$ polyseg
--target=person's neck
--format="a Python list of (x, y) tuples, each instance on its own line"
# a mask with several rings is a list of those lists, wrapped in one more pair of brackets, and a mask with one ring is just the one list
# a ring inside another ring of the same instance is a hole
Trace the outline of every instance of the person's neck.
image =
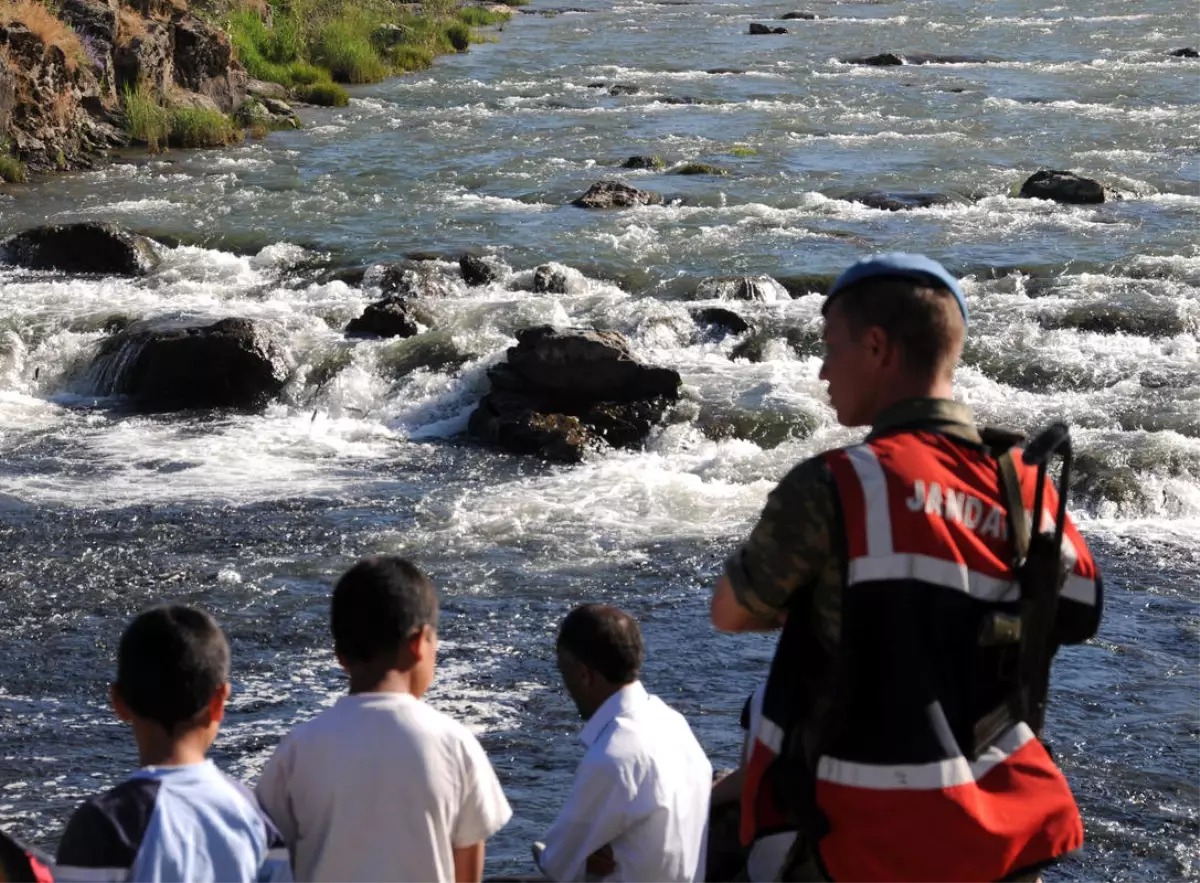
[(872, 423), (885, 411), (895, 405), (906, 400), (923, 398), (936, 399), (953, 399), (952, 381), (948, 378), (918, 378), (901, 375), (894, 378), (886, 387), (881, 389), (875, 405)]
[(159, 725), (150, 724), (142, 727), (135, 725), (134, 729), (138, 752), (140, 766), (182, 766), (203, 763), (206, 759), (207, 751), (213, 740), (205, 730), (197, 730), (189, 731), (180, 736), (171, 736)]
[(377, 672), (350, 672), (350, 695), (366, 693), (388, 693), (416, 695), (413, 686), (413, 680), (411, 672), (391, 668), (381, 673)]
[(626, 684), (616, 684), (606, 683), (591, 696), (590, 711), (585, 715), (581, 715), (585, 721), (590, 720), (609, 699), (625, 687), (630, 685)]

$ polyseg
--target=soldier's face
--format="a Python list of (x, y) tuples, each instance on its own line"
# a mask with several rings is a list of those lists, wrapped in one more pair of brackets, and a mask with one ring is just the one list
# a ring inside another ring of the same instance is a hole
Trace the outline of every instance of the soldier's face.
[(831, 405), (835, 409), (839, 423), (849, 427), (868, 425), (873, 421), (877, 410), (876, 403), (883, 365), (881, 342), (878, 338), (879, 328), (869, 328), (856, 335), (842, 313), (838, 303), (833, 303), (825, 316), (824, 333), (825, 356), (819, 375), (820, 379), (827, 383)]

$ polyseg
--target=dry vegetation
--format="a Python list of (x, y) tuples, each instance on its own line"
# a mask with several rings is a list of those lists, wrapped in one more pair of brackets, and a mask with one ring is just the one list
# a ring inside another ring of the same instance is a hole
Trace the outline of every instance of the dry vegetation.
[(73, 73), (79, 65), (90, 63), (82, 43), (73, 30), (53, 15), (46, 5), (35, 0), (3, 0), (0, 4), (0, 25), (15, 22), (23, 24), (48, 48), (54, 46), (62, 50), (69, 70)]

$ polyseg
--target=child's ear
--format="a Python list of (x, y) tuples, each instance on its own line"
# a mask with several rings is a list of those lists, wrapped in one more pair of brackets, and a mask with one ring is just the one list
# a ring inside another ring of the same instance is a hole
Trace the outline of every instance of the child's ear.
[(109, 691), (109, 696), (111, 705), (118, 719), (124, 722), (131, 722), (133, 717), (132, 711), (119, 692), (116, 684), (110, 684)]
[(413, 662), (421, 662), (429, 651), (431, 645), (426, 639), (431, 626), (423, 625), (415, 635), (408, 640), (408, 649)]
[(219, 723), (223, 720), (226, 704), (231, 694), (231, 687), (229, 683), (224, 683), (215, 691), (209, 703), (208, 709), (211, 723)]

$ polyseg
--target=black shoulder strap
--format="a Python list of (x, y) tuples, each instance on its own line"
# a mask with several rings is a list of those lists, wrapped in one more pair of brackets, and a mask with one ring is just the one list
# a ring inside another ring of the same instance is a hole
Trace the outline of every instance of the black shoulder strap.
[(1014, 572), (1027, 557), (1031, 535), (1029, 521), (1024, 504), (1020, 481), (1010, 448), (998, 456), (1001, 495), (1007, 511), (1014, 551)]

